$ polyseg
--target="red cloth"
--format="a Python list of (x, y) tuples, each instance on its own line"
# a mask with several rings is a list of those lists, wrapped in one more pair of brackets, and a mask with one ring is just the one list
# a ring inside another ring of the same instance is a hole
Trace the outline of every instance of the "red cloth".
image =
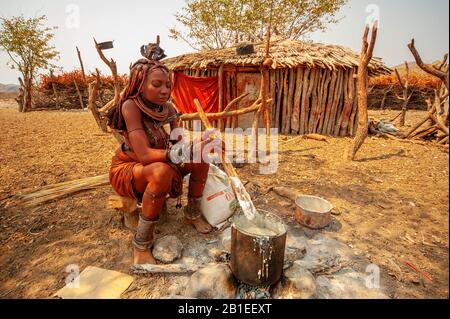
[(172, 96), (179, 111), (183, 113), (196, 113), (196, 107), (193, 101), (196, 97), (201, 104), (205, 113), (214, 113), (218, 112), (219, 91), (218, 86), (218, 77), (196, 77), (188, 76), (180, 72), (176, 72), (174, 75), (174, 80)]

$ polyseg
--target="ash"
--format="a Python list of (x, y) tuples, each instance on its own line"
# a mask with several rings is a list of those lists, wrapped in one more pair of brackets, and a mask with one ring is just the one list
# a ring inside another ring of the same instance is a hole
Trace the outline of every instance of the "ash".
[(237, 294), (237, 299), (270, 299), (271, 297), (270, 290), (270, 286), (265, 287), (261, 287), (249, 285), (244, 283), (240, 283), (238, 287)]

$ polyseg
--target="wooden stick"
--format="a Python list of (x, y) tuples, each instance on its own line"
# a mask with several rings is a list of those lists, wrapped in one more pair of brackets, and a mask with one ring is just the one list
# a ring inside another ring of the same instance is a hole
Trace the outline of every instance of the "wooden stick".
[(440, 141), (437, 143), (443, 145), (447, 143), (448, 143), (449, 139), (449, 136), (444, 137), (441, 141)]
[(407, 138), (412, 135), (413, 132), (416, 131), (416, 130), (430, 119), (430, 115), (432, 115), (436, 110), (436, 105), (433, 105), (431, 109), (428, 113), (426, 117), (425, 117), (415, 125), (405, 134), (405, 138)]
[(271, 70), (269, 73), (270, 84), (269, 95), (273, 102), (272, 103), (269, 107), (270, 111), (271, 127), (275, 127), (275, 123), (274, 118), (275, 110), (276, 92), (275, 94), (276, 78), (276, 70)]
[(292, 130), (294, 134), (298, 134), (299, 130), (300, 110), (301, 96), (303, 85), (303, 69), (302, 67), (298, 67), (297, 69), (296, 84), (294, 100), (292, 116), (291, 121), (291, 130)]
[(80, 64), (82, 74), (84, 83), (86, 83), (86, 78), (83, 62), (82, 60), (80, 51), (78, 47), (76, 45), (76, 49), (78, 57)]
[(36, 206), (52, 200), (56, 200), (68, 195), (92, 189), (110, 184), (108, 174), (102, 175), (86, 178), (45, 186), (38, 190), (31, 193), (15, 196), (10, 200), (7, 201), (5, 207), (11, 206), (30, 207)]
[(314, 133), (314, 127), (316, 120), (318, 116), (318, 107), (319, 109), (318, 101), (319, 97), (318, 96), (318, 92), (322, 78), (322, 73), (320, 69), (316, 70), (316, 74), (314, 83), (312, 91), (311, 104), (311, 109), (310, 116), (308, 122), (308, 132), (306, 133), (310, 134)]
[[(231, 164), (226, 161), (224, 148), (221, 153), (222, 163), (223, 168), (229, 177), (230, 183), (240, 205), (246, 217), (250, 220), (254, 219), (258, 213), (254, 205), (250, 196), (246, 190), (244, 185), (239, 178), (235, 169)], [(199, 101), (195, 98), (194, 103), (196, 106), (199, 115), (206, 129), (210, 129), (212, 126), (204, 112), (202, 107)]]
[(330, 119), (331, 110), (333, 102), (334, 97), (334, 93), (336, 89), (337, 83), (337, 79), (338, 71), (333, 70), (331, 73), (330, 87), (328, 95), (327, 104), (325, 109), (324, 120), (322, 128), (322, 130), (318, 131), (322, 134), (327, 134), (328, 126)]
[[(253, 105), (246, 108), (235, 111), (222, 112), (218, 113), (209, 113), (205, 115), (209, 120), (213, 120), (221, 118), (227, 118), (235, 116), (238, 116), (259, 110), (262, 104), (258, 103), (259, 104), (253, 104)], [(183, 114), (180, 118), (180, 120), (186, 121), (190, 121), (198, 119), (200, 119), (198, 112), (196, 113)], [(265, 102), (270, 103), (271, 103), (273, 99), (269, 99)]]
[[(224, 84), (223, 80), (224, 70), (224, 64), (222, 63), (219, 68), (218, 77), (219, 96), (219, 100), (218, 111), (221, 112), (223, 111), (224, 97)], [(218, 126), (219, 130), (223, 131), (224, 127), (223, 119), (218, 121)]]
[[(207, 129), (211, 129), (212, 127), (207, 115), (205, 114), (201, 105), (198, 99), (194, 99), (194, 104), (196, 105), (197, 111), (198, 116), (202, 122), (206, 130)], [(232, 177), (236, 177), (238, 176), (236, 171), (234, 167), (229, 163), (225, 160), (225, 154), (223, 149), (221, 156), (222, 156), (222, 164), (224, 169), (228, 176)]]
[(186, 265), (182, 264), (166, 264), (162, 265), (152, 264), (136, 264), (131, 267), (132, 271), (136, 274), (159, 273), (192, 273), (200, 269), (200, 266), (196, 264), (190, 264)]
[(94, 118), (97, 123), (97, 124), (102, 131), (106, 133), (108, 132), (106, 123), (105, 122), (102, 118), (96, 105), (96, 101), (98, 92), (98, 90), (100, 83), (100, 78), (99, 71), (100, 70), (96, 69), (96, 80), (90, 83), (88, 87), (89, 97), (88, 107), (93, 115)]
[(78, 95), (81, 108), (82, 109), (84, 109), (84, 105), (81, 93), (77, 84), (76, 80), (74, 80), (75, 87), (77, 92), (77, 96)]
[(300, 112), (299, 127), (299, 134), (303, 135), (305, 132), (305, 125), (307, 114), (307, 108), (309, 108), (309, 103), (308, 99), (309, 97), (308, 93), (309, 81), (310, 83), (309, 77), (311, 72), (312, 72), (310, 68), (305, 68), (303, 74), (303, 83), (302, 81), (303, 86), (301, 96)]
[(329, 135), (333, 135), (334, 133), (335, 126), (337, 114), (337, 109), (338, 111), (340, 101), (343, 94), (344, 74), (344, 70), (340, 69), (338, 75), (337, 86), (337, 90), (336, 88), (335, 93), (330, 116), (330, 120), (328, 124), (327, 134)]
[(327, 85), (329, 76), (328, 75), (328, 70), (321, 70), (321, 75), (322, 79), (319, 86), (318, 91), (318, 100), (317, 115), (314, 123), (313, 124), (313, 133), (317, 133), (318, 129), (319, 123), (323, 115), (323, 113), (325, 102), (326, 94), (326, 90), (325, 86)]
[(289, 85), (288, 92), (287, 101), (285, 101), (286, 112), (286, 116), (284, 120), (283, 127), (284, 127), (283, 132), (285, 134), (290, 134), (291, 130), (291, 121), (293, 105), (293, 98), (295, 87), (294, 79), (296, 78), (295, 69), (291, 68), (289, 70)]
[(100, 111), (104, 113), (108, 112), (110, 108), (117, 104), (119, 102), (120, 98), (121, 91), (119, 81), (118, 82), (117, 66), (116, 62), (111, 58), (110, 62), (107, 59), (104, 55), (97, 42), (94, 37), (94, 41), (97, 52), (102, 60), (110, 69), (112, 73), (114, 85), (114, 97), (110, 104), (109, 102), (108, 104), (108, 108), (104, 107), (102, 107)]
[(57, 92), (56, 87), (53, 80), (53, 72), (51, 69), (50, 74), (50, 76), (52, 80), (52, 87), (55, 99), (55, 103), (57, 108), (60, 108), (58, 95)]
[[(225, 114), (229, 112), (233, 106), (239, 102), (249, 94), (250, 93), (243, 93), (243, 94), (236, 98), (230, 102), (228, 104), (223, 110), (223, 111)], [(256, 100), (259, 101), (260, 101), (260, 99)]]
[(320, 116), (317, 129), (316, 130), (317, 133), (321, 133), (323, 128), (326, 112), (328, 94), (331, 80), (331, 75), (333, 71), (327, 70), (325, 76), (326, 80), (325, 80), (323, 93), (321, 93), (321, 107)]
[[(423, 62), (421, 57), (415, 47), (415, 41), (416, 40), (412, 39), (408, 46), (415, 59), (417, 64), (420, 68), (426, 72), (439, 78), (443, 83), (448, 91), (449, 89), (449, 79), (448, 68), (445, 72), (438, 69), (434, 68), (429, 65), (428, 65)], [(444, 58), (444, 64), (447, 59), (448, 58)]]

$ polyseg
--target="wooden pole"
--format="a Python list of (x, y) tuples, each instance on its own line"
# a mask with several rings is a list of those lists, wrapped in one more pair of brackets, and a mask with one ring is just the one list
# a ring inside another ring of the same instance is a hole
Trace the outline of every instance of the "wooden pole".
[(83, 78), (84, 83), (86, 83), (86, 77), (84, 67), (83, 61), (82, 60), (80, 51), (78, 47), (76, 46), (77, 53), (80, 65)]
[(95, 47), (97, 51), (97, 52), (102, 60), (110, 69), (113, 77), (114, 87), (114, 98), (99, 110), (101, 113), (105, 113), (119, 102), (120, 98), (120, 95), (121, 91), (119, 81), (118, 82), (117, 66), (116, 62), (111, 58), (110, 61), (107, 60), (95, 39), (94, 38)]
[(338, 136), (346, 136), (350, 119), (352, 108), (353, 110), (354, 92), (354, 69), (349, 69), (348, 74), (347, 80), (344, 86), (344, 104), (343, 109), (341, 113), (338, 125)]
[(58, 109), (59, 108), (60, 108), (58, 95), (57, 92), (56, 88), (53, 77), (54, 78), (53, 72), (54, 71), (50, 70), (50, 74), (53, 92), (54, 93), (55, 103)]
[(328, 93), (328, 87), (329, 83), (331, 80), (331, 72), (333, 71), (327, 70), (326, 70), (324, 74), (324, 78), (325, 80), (323, 85), (323, 89), (321, 90), (319, 103), (320, 105), (320, 112), (318, 121), (317, 126), (314, 132), (321, 133), (324, 119), (325, 115), (326, 104)]
[(320, 132), (324, 135), (327, 134), (328, 124), (330, 120), (330, 115), (333, 101), (334, 97), (334, 92), (336, 89), (337, 77), (338, 71), (332, 69), (331, 74), (331, 78), (330, 83), (329, 92), (327, 96), (327, 102), (324, 116), (323, 125)]
[(397, 69), (395, 69), (395, 73), (398, 81), (402, 89), (402, 97), (401, 97), (397, 95), (396, 98), (403, 101), (402, 106), (402, 110), (400, 114), (400, 119), (399, 123), (402, 128), (405, 124), (406, 113), (407, 107), (409, 101), (412, 96), (413, 92), (408, 96), (409, 82), (409, 67), (407, 62), (405, 62), (406, 71), (405, 80), (403, 81)]
[[(262, 104), (260, 100), (258, 99), (255, 103), (250, 106), (246, 108), (233, 111), (225, 111), (218, 113), (207, 113), (205, 116), (210, 120), (214, 120), (232, 117), (237, 117), (241, 115), (249, 113), (259, 111), (262, 105)], [(198, 113), (199, 112), (195, 113), (183, 114), (179, 119), (183, 121), (191, 121), (197, 119), (201, 119)], [(271, 103), (273, 99), (269, 99), (265, 101), (267, 102), (265, 103)]]
[[(205, 114), (203, 109), (200, 103), (197, 99), (194, 99), (194, 103), (197, 109), (197, 114), (200, 119), (202, 122), (205, 128), (205, 130), (213, 128), (212, 127), (212, 125), (206, 114)], [(234, 167), (229, 163), (225, 160), (225, 153), (223, 149), (221, 156), (222, 156), (222, 165), (225, 171), (229, 177), (236, 177), (238, 176), (236, 171)]]
[(310, 115), (308, 125), (308, 134), (310, 134), (314, 133), (314, 125), (316, 121), (316, 119), (318, 115), (318, 107), (319, 109), (318, 100), (318, 91), (320, 87), (320, 83), (322, 78), (322, 74), (321, 69), (318, 69), (314, 72), (316, 72), (315, 80), (312, 88), (311, 107)]
[[(223, 111), (224, 99), (224, 84), (223, 80), (224, 74), (224, 64), (222, 63), (219, 68), (218, 75), (218, 80), (219, 98), (218, 111), (221, 112)], [(223, 119), (218, 121), (218, 126), (219, 130), (224, 131), (224, 127), (225, 127)]]
[(84, 105), (82, 96), (78, 86), (76, 80), (74, 80), (74, 84), (77, 92), (77, 96), (78, 94), (81, 109), (84, 109)]
[(307, 67), (304, 71), (303, 74), (303, 82), (302, 80), (303, 87), (301, 95), (300, 113), (299, 134), (301, 135), (305, 134), (306, 130), (305, 129), (305, 125), (307, 114), (307, 108), (309, 107), (308, 94), (308, 89), (310, 80), (309, 79), (311, 71), (311, 69)]
[(286, 134), (290, 134), (291, 130), (291, 122), (293, 103), (293, 98), (295, 87), (295, 80), (296, 76), (295, 72), (293, 68), (289, 68), (288, 70), (289, 74), (289, 83), (288, 90), (287, 101), (285, 101), (285, 105), (286, 109), (285, 113), (285, 117), (283, 121), (283, 133)]
[(100, 78), (99, 71), (100, 70), (96, 69), (96, 80), (90, 83), (88, 88), (89, 94), (89, 102), (88, 106), (91, 112), (99, 127), (103, 132), (107, 133), (107, 126), (105, 122), (101, 117), (98, 109), (96, 105), (96, 100), (99, 87), (100, 83)]
[(298, 67), (297, 70), (296, 82), (295, 87), (295, 93), (294, 98), (293, 109), (291, 121), (291, 129), (294, 134), (298, 134), (299, 130), (300, 111), (301, 95), (304, 83), (303, 80), (303, 67)]

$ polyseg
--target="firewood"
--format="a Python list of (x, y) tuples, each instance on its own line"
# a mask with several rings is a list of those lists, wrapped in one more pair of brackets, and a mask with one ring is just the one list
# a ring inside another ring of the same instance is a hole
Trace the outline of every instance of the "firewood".
[(303, 135), (303, 138), (306, 139), (311, 139), (319, 141), (323, 141), (328, 143), (328, 141), (326, 137), (322, 135), (318, 134), (316, 134), (312, 133), (314, 134), (309, 134)]
[(96, 176), (50, 185), (45, 186), (30, 193), (14, 196), (5, 203), (5, 207), (12, 206), (18, 206), (26, 208), (36, 206), (52, 200), (56, 200), (69, 195), (83, 191), (94, 189), (102, 186), (109, 185), (109, 174)]
[(192, 273), (200, 269), (201, 266), (194, 264), (165, 264), (161, 265), (153, 264), (136, 264), (131, 267), (132, 271), (136, 274), (167, 273)]

